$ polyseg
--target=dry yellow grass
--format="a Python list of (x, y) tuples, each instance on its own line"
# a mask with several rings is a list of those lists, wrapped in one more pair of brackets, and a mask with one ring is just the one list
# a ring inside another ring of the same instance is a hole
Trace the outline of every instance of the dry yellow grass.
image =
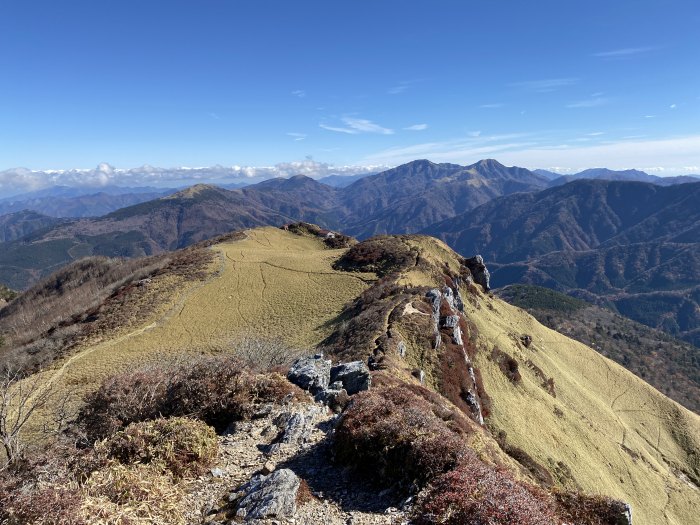
[[(466, 300), (465, 313), (477, 329), (479, 350), (476, 365), (481, 369), (486, 390), (494, 400), (489, 424), (506, 432), (508, 443), (524, 450), (553, 473), (561, 486), (617, 497), (633, 505), (635, 525), (691, 525), (699, 522), (700, 492), (682, 473), (700, 474), (700, 417), (679, 406), (621, 367), (587, 347), (546, 328), (528, 314), (495, 298), (462, 290)], [(204, 284), (196, 283), (183, 291), (155, 317), (134, 330), (83, 348), (56, 369), (44, 373), (64, 389), (76, 384), (83, 391), (94, 387), (107, 375), (145, 363), (193, 352), (230, 351), (232, 339), (249, 334), (279, 338), (297, 347), (312, 347), (331, 333), (333, 320), (346, 304), (366, 288), (374, 275), (333, 271), (331, 264), (343, 251), (326, 250), (318, 239), (297, 236), (271, 227), (249, 231), (246, 239), (212, 247), (220, 254), (221, 273)], [(440, 268), (444, 260), (452, 270), (458, 269), (457, 256), (443, 244), (423, 237), (412, 241)], [(487, 356), (495, 345), (518, 360), (523, 381), (513, 384)], [(414, 268), (402, 277), (399, 283), (430, 286), (442, 285), (438, 276)], [(556, 383), (556, 398), (543, 389), (541, 378), (525, 364), (529, 360)], [(518, 340), (523, 333), (532, 336), (533, 344), (527, 349)], [(406, 337), (411, 353), (419, 342)]]
[[(323, 340), (332, 330), (332, 323), (346, 303), (361, 293), (376, 276), (372, 274), (352, 274), (333, 270), (331, 265), (343, 250), (328, 250), (317, 238), (301, 237), (273, 227), (248, 231), (245, 239), (217, 245), (211, 248), (218, 252), (218, 270), (211, 279), (186, 286), (162, 305), (158, 312), (139, 326), (120, 331), (103, 341), (91, 343), (77, 349), (69, 359), (42, 373), (47, 383), (53, 383), (60, 392), (75, 391), (76, 400), (85, 392), (97, 387), (102, 379), (109, 375), (141, 365), (156, 363), (194, 353), (234, 351), (234, 341), (242, 336), (279, 339), (294, 347), (307, 351)], [(37, 417), (35, 431), (41, 422)]]
[[(586, 492), (616, 497), (632, 504), (635, 525), (688, 525), (700, 522), (700, 491), (683, 476), (682, 471), (700, 473), (700, 417), (677, 404), (623, 368), (587, 347), (541, 325), (527, 313), (498, 299), (482, 296), (478, 300), (467, 304), (466, 313), (478, 330), (480, 351), (476, 365), (482, 370), (485, 386), (493, 400), (491, 421), (494, 426), (507, 432), (508, 442), (525, 450), (540, 463), (560, 474), (561, 485), (577, 484)], [(519, 360), (522, 383), (515, 385), (486, 356), (494, 345)], [(524, 364), (529, 359), (556, 382), (556, 398), (547, 393), (537, 375)], [(522, 334), (530, 334), (534, 341), (528, 349), (517, 342)], [(567, 480), (566, 467), (570, 470), (574, 480)]]

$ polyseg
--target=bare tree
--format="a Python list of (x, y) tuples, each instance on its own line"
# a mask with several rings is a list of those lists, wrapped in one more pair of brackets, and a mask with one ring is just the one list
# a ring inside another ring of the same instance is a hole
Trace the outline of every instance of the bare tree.
[[(6, 370), (0, 378), (0, 442), (5, 454), (4, 460), (0, 457), (0, 471), (21, 457), (26, 447), (26, 442), (21, 434), (34, 414), (45, 407), (56, 397), (56, 391), (52, 381), (41, 382), (41, 374), (34, 374), (29, 377), (23, 377), (20, 371), (12, 371)], [(55, 432), (68, 420), (69, 394), (61, 395), (57, 413), (51, 420), (51, 425), (45, 422), (43, 432)]]
[(291, 364), (296, 358), (305, 353), (304, 351), (293, 347), (285, 343), (281, 339), (261, 338), (247, 335), (239, 339), (233, 341), (234, 355), (238, 357), (245, 364), (254, 370), (264, 371), (279, 366), (283, 366)]

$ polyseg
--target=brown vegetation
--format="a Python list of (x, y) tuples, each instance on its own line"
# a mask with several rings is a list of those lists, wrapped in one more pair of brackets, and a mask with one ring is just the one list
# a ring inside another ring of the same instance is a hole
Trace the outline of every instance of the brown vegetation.
[[(435, 413), (431, 403), (404, 385), (373, 390), (357, 394), (344, 413), (335, 434), (334, 448), (337, 459), (344, 463), (351, 464), (377, 481), (390, 485), (395, 482), (410, 485), (414, 483), (423, 484), (437, 475), (455, 467), (468, 450), (458, 428), (452, 428)], [(444, 414), (449, 417), (455, 414)]]
[(334, 265), (334, 269), (347, 271), (372, 272), (381, 277), (403, 270), (417, 263), (419, 251), (416, 247), (410, 246), (405, 241), (407, 236), (377, 236), (355, 245), (342, 256)]
[(551, 525), (555, 522), (547, 494), (535, 488), (516, 481), (510, 474), (503, 470), (488, 466), (472, 457), (462, 463), (455, 469), (438, 477), (432, 484), (417, 506), (415, 523), (419, 525), (440, 524), (453, 525)]
[(129, 424), (125, 430), (118, 432), (96, 445), (96, 452), (127, 465), (139, 463), (153, 465), (169, 471), (177, 478), (196, 476), (201, 474), (215, 462), (218, 449), (218, 441), (213, 428), (200, 421), (186, 418), (177, 417)]
[(265, 375), (255, 374), (240, 364), (237, 359), (230, 357), (201, 357), (185, 364), (160, 368), (147, 368), (111, 377), (102, 383), (99, 389), (87, 397), (79, 419), (90, 441), (102, 438), (125, 428), (130, 423), (155, 419), (159, 417), (186, 416), (200, 419), (220, 431), (225, 429), (231, 422), (251, 416), (260, 404), (281, 401), (288, 396), (292, 398), (301, 392), (283, 377), (274, 373)]
[(79, 340), (128, 325), (135, 308), (143, 318), (157, 308), (167, 290), (163, 290), (157, 302), (155, 297), (145, 300), (152, 279), (165, 275), (186, 281), (201, 279), (206, 276), (206, 269), (213, 257), (212, 251), (197, 248), (192, 248), (173, 253), (137, 259), (111, 259), (103, 257), (92, 257), (80, 260), (58, 271), (22, 294), (0, 311), (0, 336), (5, 343), (0, 348), (0, 369), (31, 373), (65, 355)]

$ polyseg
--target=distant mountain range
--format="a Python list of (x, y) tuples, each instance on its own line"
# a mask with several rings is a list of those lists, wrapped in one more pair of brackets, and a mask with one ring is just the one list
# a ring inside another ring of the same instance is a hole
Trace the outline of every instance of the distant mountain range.
[[(88, 255), (139, 256), (177, 249), (232, 230), (303, 220), (363, 238), (379, 234), (421, 232), (439, 237), (466, 256), (481, 252), (492, 270), (494, 287), (518, 282), (542, 285), (612, 307), (638, 321), (700, 344), (700, 182), (666, 186), (645, 182), (600, 180), (605, 177), (643, 177), (644, 173), (633, 171), (588, 170), (573, 177), (588, 177), (562, 184), (543, 174), (486, 160), (467, 166), (418, 160), (374, 175), (360, 177), (347, 186), (332, 186), (302, 175), (274, 179), (232, 190), (209, 185), (197, 185), (166, 196), (124, 207), (97, 218), (57, 219), (35, 212), (20, 212), (0, 217), (0, 282), (21, 290), (48, 273), (76, 259)], [(67, 194), (65, 198), (98, 205), (96, 196)], [(114, 194), (115, 199), (149, 195), (145, 188), (142, 193)]]
[(0, 256), (0, 280), (19, 290), (54, 269), (84, 255), (135, 256), (180, 248), (201, 240), (236, 229), (303, 220), (363, 237), (384, 233), (410, 233), (484, 203), (498, 196), (544, 188), (548, 180), (525, 169), (506, 167), (493, 160), (485, 160), (467, 167), (453, 164), (437, 164), (421, 159), (375, 175), (364, 177), (343, 188), (333, 187), (301, 175), (288, 178), (276, 178), (235, 190), (229, 190), (209, 185), (197, 185), (172, 195), (122, 208), (95, 219), (83, 218), (55, 224), (32, 215), (30, 224), (20, 227), (24, 215), (6, 218), (17, 233), (8, 236)]
[(542, 169), (536, 169), (534, 172), (550, 180), (550, 186), (556, 186), (565, 184), (574, 180), (586, 179), (605, 180), (630, 181), (646, 182), (659, 185), (666, 186), (691, 182), (700, 182), (700, 175), (692, 175), (661, 177), (648, 174), (642, 171), (633, 169), (625, 170), (612, 170), (605, 168), (592, 168), (570, 175), (562, 175), (558, 173)]
[(577, 294), (591, 301), (611, 305), (628, 317), (681, 337), (698, 345), (700, 341), (700, 182), (666, 187), (640, 182), (593, 180), (580, 180), (536, 193), (512, 195), (496, 199), (476, 209), (431, 226), (423, 231), (441, 238), (461, 253), (481, 253), (490, 264), (493, 285), (497, 287), (519, 282), (540, 285)]

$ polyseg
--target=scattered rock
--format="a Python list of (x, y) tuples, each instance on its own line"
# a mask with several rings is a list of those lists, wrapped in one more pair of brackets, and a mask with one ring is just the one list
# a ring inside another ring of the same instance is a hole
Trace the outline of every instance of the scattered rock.
[(296, 500), (301, 480), (290, 469), (279, 469), (268, 475), (255, 475), (235, 493), (233, 500), (237, 501), (236, 510), (236, 515), (246, 520), (272, 518), (292, 518), (296, 511)]
[(406, 355), (406, 351), (407, 351), (405, 342), (400, 340), (397, 346), (397, 350), (400, 357), (404, 358)]
[(459, 316), (455, 315), (451, 315), (443, 318), (442, 322), (442, 326), (446, 328), (454, 328), (459, 326)]
[(306, 357), (297, 359), (291, 367), (287, 377), (289, 381), (303, 389), (315, 394), (324, 390), (329, 386), (331, 370), (331, 361), (324, 359), (322, 354), (318, 354), (312, 357)]
[(470, 271), (475, 283), (480, 284), (487, 293), (490, 289), (490, 274), (481, 255), (477, 255), (470, 258), (466, 258), (463, 260), (464, 264)]
[(267, 461), (263, 466), (260, 472), (264, 475), (268, 475), (272, 473), (275, 469), (275, 465), (272, 461)]
[(217, 467), (218, 468), (212, 468), (210, 471), (211, 476), (215, 478), (220, 478), (224, 476), (224, 471), (221, 469)]
[(353, 362), (340, 364), (332, 367), (330, 373), (330, 380), (333, 382), (341, 382), (343, 387), (348, 395), (353, 395), (361, 391), (368, 390), (371, 385), (371, 377), (369, 369), (363, 361), (355, 361)]
[(532, 342), (532, 338), (530, 335), (524, 334), (526, 335), (522, 335), (520, 338), (521, 343), (527, 348), (529, 347)]

